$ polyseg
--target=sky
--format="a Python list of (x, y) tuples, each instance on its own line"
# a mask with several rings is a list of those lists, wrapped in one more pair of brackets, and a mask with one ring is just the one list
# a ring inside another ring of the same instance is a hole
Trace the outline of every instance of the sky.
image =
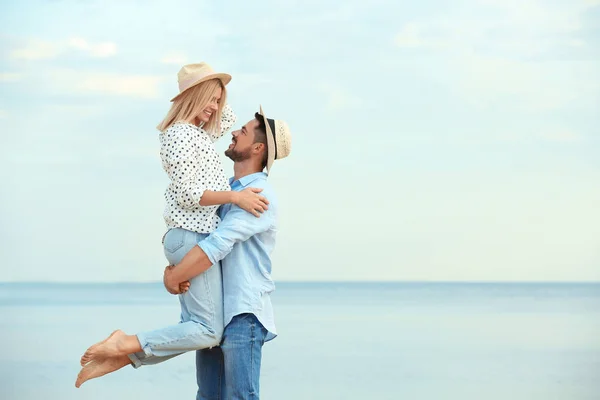
[[(193, 0), (148, 1), (0, 0), (0, 184), (0, 229), (1, 281), (158, 281), (166, 264), (162, 251), (164, 191), (168, 182), (160, 163), (157, 125), (169, 108), (169, 99), (177, 93), (176, 73), (183, 64), (204, 61), (233, 76), (227, 94), (241, 127), (261, 105), (268, 116), (286, 121), (292, 130), (292, 155), (276, 163), (269, 178), (280, 200), (278, 243), (273, 257), (275, 281), (600, 281), (600, 0), (477, 0), (402, 2), (391, 0), (214, 2)], [(216, 145), (221, 155), (230, 140), (227, 136)], [(232, 172), (232, 162), (223, 156), (225, 171)]]

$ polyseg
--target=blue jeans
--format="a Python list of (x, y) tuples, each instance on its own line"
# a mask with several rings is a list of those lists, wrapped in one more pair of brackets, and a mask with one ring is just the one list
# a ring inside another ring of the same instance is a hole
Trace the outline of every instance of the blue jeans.
[[(221, 343), (223, 331), (223, 300), (221, 267), (219, 263), (191, 280), (189, 291), (179, 296), (181, 311), (180, 323), (160, 329), (136, 334), (143, 351), (128, 355), (135, 367), (160, 363), (185, 352), (217, 346)], [(177, 264), (200, 241), (208, 236), (179, 228), (169, 229), (163, 239), (164, 251), (168, 262), (172, 265)]]
[(262, 352), (262, 347), (266, 337), (267, 331), (253, 314), (241, 314), (234, 317), (224, 330), (223, 341), (220, 347), (196, 351), (196, 365), (198, 389), (197, 400), (236, 400), (259, 399), (259, 382)]

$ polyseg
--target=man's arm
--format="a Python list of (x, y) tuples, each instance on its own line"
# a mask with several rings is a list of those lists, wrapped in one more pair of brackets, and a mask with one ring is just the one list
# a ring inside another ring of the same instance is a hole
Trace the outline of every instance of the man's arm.
[(164, 273), (163, 282), (166, 289), (172, 294), (179, 294), (183, 292), (179, 284), (187, 281), (196, 276), (209, 269), (213, 264), (209, 259), (204, 251), (197, 245), (196, 245), (184, 256), (180, 263), (173, 267), (167, 267)]
[(226, 215), (216, 230), (189, 251), (175, 268), (165, 270), (164, 282), (167, 289), (178, 287), (180, 283), (187, 281), (202, 273), (229, 254), (236, 243), (245, 241), (255, 234), (268, 230), (273, 223), (274, 213), (270, 208), (259, 219), (249, 213), (234, 205)]

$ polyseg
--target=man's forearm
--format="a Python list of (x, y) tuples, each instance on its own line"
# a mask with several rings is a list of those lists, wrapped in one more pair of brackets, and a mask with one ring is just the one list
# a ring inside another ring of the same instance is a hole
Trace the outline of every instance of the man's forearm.
[(210, 268), (212, 264), (205, 252), (197, 245), (196, 245), (184, 256), (180, 263), (178, 263), (172, 271), (172, 278), (178, 283), (184, 282), (189, 280), (204, 272)]

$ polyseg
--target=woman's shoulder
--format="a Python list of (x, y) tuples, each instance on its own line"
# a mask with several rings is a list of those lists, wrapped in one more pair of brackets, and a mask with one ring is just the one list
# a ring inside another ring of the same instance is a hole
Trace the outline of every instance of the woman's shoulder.
[(198, 133), (198, 127), (188, 122), (184, 121), (177, 121), (170, 125), (166, 130), (160, 132), (161, 136), (172, 137), (186, 136), (190, 136)]

